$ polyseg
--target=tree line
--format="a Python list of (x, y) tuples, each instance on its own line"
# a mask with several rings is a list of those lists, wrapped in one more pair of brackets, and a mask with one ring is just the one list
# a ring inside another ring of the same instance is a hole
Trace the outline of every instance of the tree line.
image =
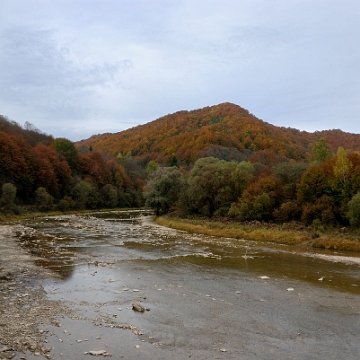
[(175, 210), (181, 215), (197, 215), (209, 217), (229, 217), (242, 221), (272, 221), (279, 222), (300, 221), (307, 225), (342, 225), (350, 224), (354, 226), (360, 226), (360, 152), (347, 153), (341, 146), (334, 155), (325, 140), (321, 139), (315, 144), (309, 161), (303, 162), (287, 161), (271, 166), (258, 162), (240, 161), (226, 161), (213, 157), (199, 158), (190, 171), (185, 172), (176, 167), (161, 167), (153, 170), (145, 189), (146, 205), (151, 207), (160, 215)]
[(0, 144), (0, 212), (20, 212), (23, 208), (36, 209), (41, 211), (56, 209), (62, 210), (91, 208), (137, 207), (143, 205), (143, 198), (142, 191), (145, 179), (145, 172), (131, 156), (114, 158), (90, 150), (86, 153), (82, 153), (77, 150), (73, 142), (65, 138), (56, 138), (42, 133), (32, 125), (28, 123), (24, 129), (14, 122), (10, 122), (4, 116), (0, 118)]
[[(237, 160), (225, 159), (223, 153), (212, 152), (213, 156), (204, 156), (186, 166), (178, 163), (176, 156), (171, 156), (169, 168), (153, 160), (146, 162), (132, 155), (131, 151), (124, 155), (124, 151), (112, 154), (93, 151), (91, 144), (88, 148), (78, 147), (67, 138), (57, 138), (44, 134), (28, 122), (24, 128), (0, 116), (0, 212), (19, 212), (25, 208), (43, 211), (48, 210), (92, 209), (122, 207), (139, 207), (145, 205), (154, 209), (158, 215), (176, 210), (180, 215), (197, 215), (209, 217), (229, 217), (242, 221), (256, 220), (281, 222), (300, 221), (305, 224), (350, 225), (356, 226), (360, 225), (360, 153), (356, 151), (346, 151), (340, 145), (335, 154), (324, 138), (316, 142), (309, 157), (296, 160), (278, 157), (266, 150), (259, 151), (249, 158), (238, 156)], [(220, 117), (212, 120), (216, 124), (221, 121)]]

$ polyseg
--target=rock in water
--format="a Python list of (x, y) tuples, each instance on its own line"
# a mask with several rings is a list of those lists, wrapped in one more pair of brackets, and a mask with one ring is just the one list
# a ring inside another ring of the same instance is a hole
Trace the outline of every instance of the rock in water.
[(149, 311), (150, 309), (142, 305), (139, 301), (135, 300), (134, 300), (132, 304), (132, 309), (136, 311), (141, 312)]
[(89, 351), (88, 353), (91, 355), (96, 356), (105, 355), (108, 353), (104, 350), (101, 350), (97, 351)]

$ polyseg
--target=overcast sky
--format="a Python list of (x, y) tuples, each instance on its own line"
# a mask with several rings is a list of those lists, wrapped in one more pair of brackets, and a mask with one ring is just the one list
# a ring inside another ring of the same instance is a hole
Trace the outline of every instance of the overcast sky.
[(360, 134), (360, 0), (118, 0), (0, 0), (0, 114), (23, 125), (27, 120), (46, 133), (76, 141), (104, 132), (118, 132), (180, 110), (191, 110), (226, 102), (230, 102), (240, 105), (262, 120), (278, 126), (292, 127), (310, 132), (326, 129), (339, 129)]

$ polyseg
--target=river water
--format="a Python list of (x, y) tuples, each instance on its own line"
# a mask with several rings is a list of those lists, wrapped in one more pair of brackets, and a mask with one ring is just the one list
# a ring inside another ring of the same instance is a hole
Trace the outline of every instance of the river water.
[[(22, 239), (23, 244), (37, 256), (37, 264), (59, 274), (57, 280), (46, 280), (43, 285), (50, 299), (59, 300), (76, 310), (75, 316), (58, 315), (61, 326), (43, 326), (48, 333), (48, 345), (54, 348), (50, 355), (55, 359), (89, 359), (89, 351), (107, 352), (114, 359), (342, 359), (360, 359), (360, 255), (313, 250), (298, 247), (266, 244), (251, 241), (195, 235), (158, 226), (151, 222), (150, 214), (142, 211), (105, 212), (83, 215), (66, 215), (26, 221), (25, 225), (32, 231)], [(151, 310), (142, 313), (131, 310), (134, 299)], [(29, 353), (27, 359), (38, 358)]]

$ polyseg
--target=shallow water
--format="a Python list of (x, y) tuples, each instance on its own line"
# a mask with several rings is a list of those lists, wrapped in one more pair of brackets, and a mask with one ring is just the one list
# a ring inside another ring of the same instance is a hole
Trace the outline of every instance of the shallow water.
[[(49, 297), (55, 300), (61, 300), (78, 309), (78, 316), (71, 319), (60, 315), (61, 327), (46, 327), (50, 332), (49, 345), (55, 347), (51, 354), (54, 359), (86, 359), (88, 350), (106, 350), (115, 359), (328, 359), (358, 359), (360, 351), (358, 336), (360, 329), (360, 255), (305, 249), (300, 247), (265, 244), (249, 241), (189, 234), (153, 225), (147, 212), (133, 211), (49, 217), (40, 222), (28, 220), (24, 225), (36, 231), (23, 237), (23, 244), (39, 257), (38, 264), (60, 274), (61, 280), (43, 283)], [(131, 309), (132, 300), (140, 300), (151, 311), (139, 313)], [(121, 328), (131, 325), (133, 330)]]

